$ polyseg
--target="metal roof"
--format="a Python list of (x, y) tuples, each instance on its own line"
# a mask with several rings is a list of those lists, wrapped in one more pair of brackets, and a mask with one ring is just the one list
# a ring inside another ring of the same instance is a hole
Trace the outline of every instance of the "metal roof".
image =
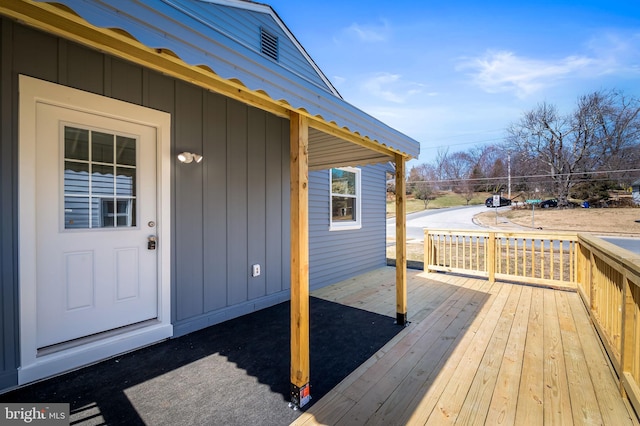
[[(420, 148), (418, 142), (353, 106), (342, 98), (270, 6), (245, 0), (57, 0), (53, 2), (46, 0), (35, 0), (39, 2), (63, 4), (95, 27), (123, 30), (145, 46), (156, 49), (169, 50), (188, 65), (206, 67), (222, 78), (239, 82), (250, 90), (268, 95), (272, 100), (286, 103), (294, 110), (301, 110), (328, 123), (332, 123), (356, 135), (409, 157), (417, 158)], [(320, 130), (311, 129), (309, 139), (310, 168), (317, 169), (345, 165), (366, 164), (390, 160), (388, 153), (373, 151)], [(283, 34), (290, 48), (291, 62), (276, 61), (260, 53), (259, 45), (252, 45), (246, 35), (247, 22), (261, 21)], [(295, 55), (303, 59), (295, 63)]]

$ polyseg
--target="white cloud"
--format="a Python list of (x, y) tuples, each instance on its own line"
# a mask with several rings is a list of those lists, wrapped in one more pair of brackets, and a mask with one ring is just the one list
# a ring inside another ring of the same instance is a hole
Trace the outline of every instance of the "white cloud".
[(381, 25), (363, 25), (356, 23), (351, 24), (346, 30), (347, 34), (354, 36), (361, 41), (366, 42), (382, 42), (387, 41), (391, 33), (391, 29), (387, 21), (383, 20)]
[(484, 55), (473, 58), (465, 58), (457, 67), (457, 71), (467, 71), (472, 78), (473, 83), (488, 93), (513, 92), (520, 98), (526, 98), (531, 95), (570, 79), (594, 80), (606, 75), (627, 76), (640, 74), (640, 33), (630, 33), (602, 32), (597, 34), (583, 46), (587, 53), (570, 55), (556, 59), (539, 59), (523, 56), (510, 51), (487, 51)]
[(405, 103), (409, 98), (422, 92), (424, 87), (418, 83), (403, 80), (401, 75), (388, 73), (379, 73), (363, 81), (361, 86), (361, 90), (374, 97), (383, 99), (383, 100), (399, 104)]
[(345, 77), (336, 75), (335, 77), (334, 75), (332, 81), (334, 85), (339, 85), (343, 84), (348, 80)]
[(638, 74), (640, 71), (640, 33), (622, 34), (611, 32), (605, 32), (599, 34), (591, 39), (587, 44), (587, 46), (602, 63), (601, 70), (601, 74)]
[(573, 76), (586, 70), (598, 66), (598, 60), (584, 56), (570, 56), (557, 60), (543, 60), (520, 57), (511, 52), (505, 51), (489, 51), (483, 56), (466, 61), (459, 66), (458, 70), (470, 69), (474, 83), (487, 92), (491, 93), (508, 92), (514, 92), (518, 97), (523, 98), (555, 84), (560, 80)]

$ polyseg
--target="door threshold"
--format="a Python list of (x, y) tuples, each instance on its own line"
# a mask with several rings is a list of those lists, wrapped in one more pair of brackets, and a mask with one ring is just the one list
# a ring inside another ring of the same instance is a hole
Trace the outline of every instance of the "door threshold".
[(135, 350), (173, 337), (173, 326), (157, 320), (150, 320), (106, 332), (46, 347), (38, 350), (32, 362), (22, 365), (18, 370), (18, 382), (19, 386), (43, 379), (48, 378), (105, 360), (121, 354)]
[(39, 357), (48, 355), (80, 346), (85, 345), (111, 337), (120, 335), (156, 324), (160, 324), (161, 323), (155, 318), (124, 326), (71, 340), (43, 347), (37, 349), (36, 357)]

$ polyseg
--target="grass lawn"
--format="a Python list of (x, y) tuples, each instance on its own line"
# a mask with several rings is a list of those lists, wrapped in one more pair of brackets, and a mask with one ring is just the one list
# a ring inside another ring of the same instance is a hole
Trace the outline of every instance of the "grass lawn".
[[(427, 209), (435, 209), (459, 206), (468, 204), (463, 195), (450, 192), (441, 194), (435, 199), (428, 202)], [(425, 210), (424, 201), (420, 200), (414, 199), (412, 195), (408, 195), (406, 205), (407, 213), (411, 213)], [(395, 217), (395, 198), (392, 194), (388, 194), (387, 201), (387, 217)], [(474, 205), (483, 204), (489, 195), (485, 193), (477, 193), (472, 200), (469, 201), (468, 205)]]

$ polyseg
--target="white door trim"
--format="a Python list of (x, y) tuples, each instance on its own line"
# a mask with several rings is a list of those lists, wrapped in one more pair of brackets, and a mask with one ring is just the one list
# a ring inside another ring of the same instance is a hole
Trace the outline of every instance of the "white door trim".
[[(170, 285), (171, 268), (170, 259), (170, 132), (171, 115), (167, 113), (21, 75), (19, 79), (19, 282), (20, 308), (20, 364), (17, 381), (22, 384), (57, 374), (162, 340), (173, 335), (171, 320)], [(158, 275), (158, 319), (147, 323), (141, 327), (115, 334), (107, 334), (104, 338), (91, 340), (66, 349), (38, 356), (36, 341), (36, 282), (36, 246), (37, 242), (36, 217), (36, 106), (40, 102), (153, 127), (157, 128), (157, 197)]]

